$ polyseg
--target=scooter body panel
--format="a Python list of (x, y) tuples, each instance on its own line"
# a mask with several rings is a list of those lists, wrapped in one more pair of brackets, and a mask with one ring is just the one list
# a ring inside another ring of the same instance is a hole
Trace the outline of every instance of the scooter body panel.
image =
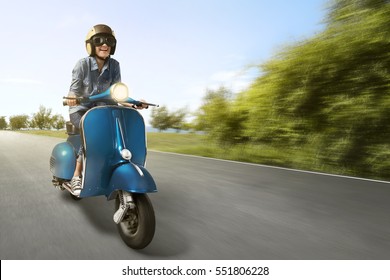
[(50, 169), (53, 175), (58, 178), (66, 180), (70, 180), (72, 177), (74, 172), (76, 161), (76, 152), (74, 146), (69, 142), (63, 142), (58, 144), (53, 148), (50, 160)]
[[(84, 158), (84, 164), (83, 189), (79, 197), (103, 195), (108, 196), (117, 188), (124, 189), (118, 185), (119, 181), (123, 182), (127, 180), (144, 184), (144, 180), (138, 180), (131, 177), (136, 174), (130, 167), (126, 170), (131, 173), (122, 176), (122, 171), (115, 170), (125, 170), (120, 166), (130, 164), (135, 164), (141, 168), (144, 166), (146, 158), (145, 125), (142, 116), (135, 110), (127, 107), (111, 106), (104, 106), (91, 109), (84, 115), (81, 121), (82, 140), (84, 144), (85, 151)], [(131, 163), (120, 155), (123, 149), (128, 149), (132, 154)], [(120, 180), (112, 179), (114, 173), (121, 173)], [(127, 183), (122, 187), (127, 188)], [(145, 180), (150, 183), (152, 180)], [(143, 186), (142, 189), (148, 189)], [(145, 174), (148, 174), (146, 170)]]

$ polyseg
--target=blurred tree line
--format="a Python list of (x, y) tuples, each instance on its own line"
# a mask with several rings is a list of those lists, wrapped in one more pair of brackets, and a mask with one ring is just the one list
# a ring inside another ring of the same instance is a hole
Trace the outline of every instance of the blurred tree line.
[(390, 0), (336, 0), (329, 3), (325, 30), (313, 37), (285, 48), (267, 62), (259, 66), (262, 74), (255, 80), (248, 90), (234, 95), (224, 88), (206, 93), (203, 104), (197, 112), (194, 127), (207, 132), (213, 138), (223, 145), (266, 144), (274, 149), (290, 147), (291, 155), (305, 153), (306, 159), (313, 168), (327, 166), (338, 168), (340, 173), (371, 177), (390, 179)]
[(182, 108), (170, 113), (168, 107), (164, 105), (157, 108), (153, 106), (151, 113), (151, 119), (150, 123), (152, 127), (158, 129), (160, 132), (169, 129), (174, 129), (178, 132), (182, 130), (189, 130), (189, 124), (185, 120), (188, 114), (189, 114), (187, 108)]
[(259, 77), (250, 89), (239, 96), (240, 103), (242, 110), (247, 117), (243, 128), (244, 134), (253, 141), (267, 141), (275, 145), (283, 145), (298, 146), (312, 152), (313, 158), (321, 164), (338, 166), (342, 169), (351, 170), (362, 176), (368, 176), (374, 173), (390, 176), (390, 145), (389, 141), (390, 131), (390, 21), (390, 1), (378, 0), (336, 0), (330, 8), (326, 30), (312, 39), (286, 49), (272, 60), (262, 65), (263, 76)]
[(59, 114), (52, 115), (52, 109), (43, 107), (45, 106), (40, 106), (39, 111), (31, 116), (31, 117), (25, 114), (20, 115), (16, 115), (9, 117), (9, 122), (8, 124), (4, 116), (0, 117), (0, 129), (4, 130), (8, 128), (12, 130), (17, 130), (29, 128), (48, 129), (55, 129), (59, 130), (65, 127), (65, 120), (63, 116)]
[(0, 119), (0, 129), (2, 130), (6, 129), (8, 125), (6, 119), (5, 119), (6, 117), (5, 116), (1, 116)]

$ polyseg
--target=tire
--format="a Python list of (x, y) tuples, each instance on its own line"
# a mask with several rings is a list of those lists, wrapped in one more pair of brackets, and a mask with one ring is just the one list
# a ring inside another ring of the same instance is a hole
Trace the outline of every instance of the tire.
[[(133, 200), (135, 204), (135, 208), (128, 210), (122, 222), (117, 225), (120, 235), (122, 239), (126, 244), (128, 246), (133, 249), (142, 249), (146, 247), (152, 240), (154, 236), (155, 230), (155, 216), (154, 212), (153, 207), (147, 194), (132, 194)], [(117, 195), (115, 203), (115, 210), (118, 209), (120, 204), (119, 198)]]

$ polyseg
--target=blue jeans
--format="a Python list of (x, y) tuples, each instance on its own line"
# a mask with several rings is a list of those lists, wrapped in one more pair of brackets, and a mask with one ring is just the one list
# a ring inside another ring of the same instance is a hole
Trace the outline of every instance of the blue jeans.
[[(70, 121), (76, 128), (80, 129), (80, 123), (81, 119), (86, 112), (87, 111), (78, 111), (73, 113), (72, 113), (68, 116), (70, 116)], [(78, 160), (82, 161), (81, 160), (81, 156), (83, 153), (83, 149), (82, 144), (81, 142), (80, 148), (78, 152)]]

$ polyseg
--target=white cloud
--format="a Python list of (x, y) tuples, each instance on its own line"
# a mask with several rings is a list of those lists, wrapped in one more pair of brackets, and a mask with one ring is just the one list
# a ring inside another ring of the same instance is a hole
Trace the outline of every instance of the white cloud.
[[(226, 71), (220, 71), (215, 73), (211, 75), (209, 79), (199, 82), (194, 83), (181, 92), (181, 97), (180, 101), (186, 100), (189, 109), (193, 111), (197, 109), (201, 104), (204, 96), (207, 90), (216, 90), (221, 87), (229, 88), (232, 92), (237, 93), (242, 91), (248, 88), (254, 80), (256, 78), (259, 76), (259, 69), (256, 67), (249, 67), (245, 69)], [(180, 107), (179, 105), (176, 106)]]
[(226, 71), (222, 71), (214, 73), (210, 78), (210, 82), (207, 86), (207, 88), (216, 89), (222, 86), (227, 88), (235, 92), (239, 92), (244, 90), (250, 86), (253, 81), (259, 74), (257, 67), (249, 67), (245, 69)]
[(210, 79), (213, 81), (220, 82), (226, 82), (230, 81), (239, 75), (238, 71), (219, 71), (221, 72), (214, 73), (211, 77)]

